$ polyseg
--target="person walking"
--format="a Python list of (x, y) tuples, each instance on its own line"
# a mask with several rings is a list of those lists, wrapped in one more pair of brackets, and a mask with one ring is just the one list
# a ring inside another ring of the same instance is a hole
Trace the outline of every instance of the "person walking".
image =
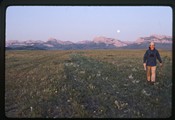
[(160, 64), (160, 67), (162, 67), (162, 61), (159, 53), (157, 49), (155, 49), (155, 44), (154, 42), (150, 42), (149, 48), (145, 53), (143, 58), (143, 62), (144, 70), (147, 71), (147, 81), (153, 83), (155, 83), (156, 77), (156, 59), (158, 59)]

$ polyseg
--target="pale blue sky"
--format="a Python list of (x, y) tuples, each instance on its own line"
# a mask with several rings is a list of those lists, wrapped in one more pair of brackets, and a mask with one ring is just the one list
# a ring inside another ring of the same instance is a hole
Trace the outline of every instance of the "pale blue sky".
[[(170, 7), (150, 6), (129, 6), (124, 7), (120, 6), (54, 6), (56, 7), (50, 6), (12, 6), (7, 8), (6, 15), (6, 40), (41, 40), (45, 41), (52, 37), (58, 39), (63, 40), (67, 40), (75, 42), (83, 40), (91, 40), (97, 36), (105, 36), (110, 38), (114, 38), (125, 41), (125, 40), (129, 41), (133, 41), (141, 37), (148, 36), (152, 34), (156, 34), (172, 36), (172, 10)], [(117, 33), (117, 30), (120, 30), (120, 33)]]

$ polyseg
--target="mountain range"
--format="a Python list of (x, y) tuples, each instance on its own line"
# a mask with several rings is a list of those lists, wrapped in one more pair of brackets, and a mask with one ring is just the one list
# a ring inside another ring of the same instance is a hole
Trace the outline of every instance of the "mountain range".
[(36, 40), (28, 40), (24, 41), (14, 40), (10, 40), (6, 41), (6, 50), (69, 50), (88, 49), (143, 49), (148, 48), (149, 44), (151, 41), (155, 42), (157, 48), (160, 49), (166, 49), (171, 50), (172, 48), (172, 38), (171, 36), (161, 35), (152, 35), (145, 37), (141, 37), (134, 41), (122, 41), (117, 39), (104, 37), (105, 36), (100, 36), (96, 37), (92, 40), (85, 40), (77, 42), (65, 41), (59, 40), (54, 38), (50, 38), (46, 41)]

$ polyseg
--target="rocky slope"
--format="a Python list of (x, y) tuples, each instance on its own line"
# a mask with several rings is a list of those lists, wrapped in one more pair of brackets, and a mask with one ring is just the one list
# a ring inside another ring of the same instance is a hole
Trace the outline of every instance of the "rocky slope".
[(159, 49), (172, 49), (172, 38), (171, 36), (159, 35), (152, 35), (145, 37), (141, 37), (139, 38), (135, 41), (123, 41), (112, 38), (109, 38), (102, 36), (95, 37), (93, 40), (85, 40), (77, 42), (76, 43), (68, 41), (64, 41), (53, 38), (49, 38), (46, 42), (39, 40), (26, 40), (26, 41), (10, 40), (6, 41), (6, 48), (9, 49), (26, 50), (24, 49), (37, 50), (61, 50), (80, 49), (119, 49), (117, 48), (124, 49), (144, 49), (148, 47), (149, 46), (149, 42), (153, 41)]

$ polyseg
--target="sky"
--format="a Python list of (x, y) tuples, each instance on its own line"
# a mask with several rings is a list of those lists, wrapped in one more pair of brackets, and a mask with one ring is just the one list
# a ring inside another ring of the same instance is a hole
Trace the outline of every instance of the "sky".
[(153, 34), (164, 35), (172, 36), (172, 7), (154, 6), (11, 6), (7, 8), (6, 15), (6, 40), (17, 40), (21, 41), (30, 40), (39, 40), (46, 41), (50, 38), (55, 38), (59, 40), (76, 42), (84, 40), (92, 40), (96, 37), (100, 36), (104, 36), (110, 38), (114, 38), (123, 41), (135, 41), (140, 37), (144, 37), (149, 36)]

